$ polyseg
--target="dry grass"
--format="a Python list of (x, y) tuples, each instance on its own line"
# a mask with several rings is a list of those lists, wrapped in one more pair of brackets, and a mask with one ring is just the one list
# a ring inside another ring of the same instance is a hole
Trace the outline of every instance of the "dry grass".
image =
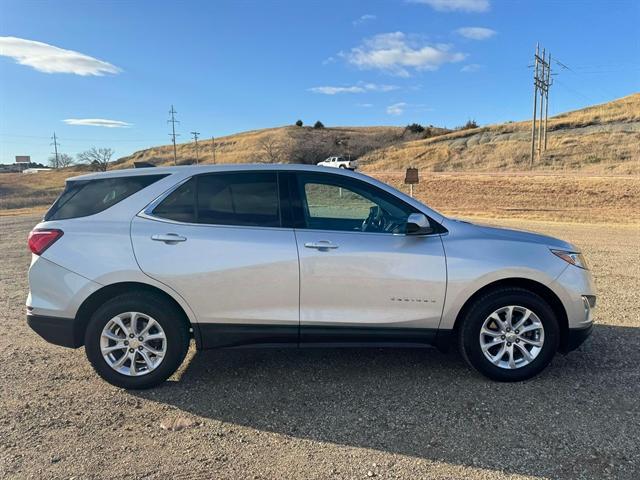
[[(504, 216), (523, 218), (554, 218), (573, 221), (635, 223), (640, 216), (640, 93), (610, 103), (560, 115), (550, 120), (549, 152), (536, 165), (533, 173), (528, 168), (530, 126), (527, 122), (499, 125), (445, 134), (426, 140), (405, 142), (398, 146), (378, 149), (361, 159), (364, 172), (400, 187), (401, 173), (409, 164), (420, 167), (423, 181), (417, 188), (416, 195), (426, 203), (449, 214)], [(397, 142), (403, 138), (403, 127), (330, 128), (318, 130), (295, 127), (251, 131), (216, 139), (216, 159), (218, 163), (239, 163), (264, 160), (263, 142), (270, 140), (285, 145), (323, 142), (340, 153), (341, 146), (334, 144), (336, 138), (347, 139), (352, 148)], [(50, 204), (63, 187), (64, 178), (78, 174), (77, 168), (34, 175), (0, 174), (0, 216), (33, 208), (44, 208)], [(130, 167), (134, 161), (151, 161), (161, 164), (172, 164), (173, 154), (172, 146), (161, 146), (136, 153), (119, 161), (115, 168)], [(211, 139), (200, 142), (201, 163), (212, 163)], [(191, 144), (179, 145), (179, 158), (190, 163), (195, 156), (195, 146)], [(556, 174), (545, 176), (532, 174), (546, 171)], [(492, 172), (510, 172), (508, 177)], [(603, 176), (616, 174), (617, 178)]]
[[(447, 215), (458, 216), (480, 216), (498, 218), (527, 219), (541, 219), (574, 223), (595, 223), (640, 224), (640, 177), (606, 177), (543, 175), (510, 175), (453, 173), (449, 174), (436, 174), (423, 173), (421, 183), (414, 188), (414, 197)], [(409, 188), (402, 184), (404, 176), (400, 173), (374, 173), (373, 176), (406, 192)]]
[[(640, 94), (635, 94), (609, 103), (559, 115), (549, 119), (548, 150), (534, 165), (534, 170), (551, 171), (577, 171), (598, 174), (609, 173), (631, 175), (640, 174)], [(529, 169), (531, 122), (502, 124), (455, 132), (429, 139), (409, 142), (374, 151), (360, 160), (367, 171), (392, 171), (414, 166), (431, 171), (476, 171), (522, 170)]]
[[(244, 163), (267, 162), (272, 160), (266, 157), (264, 146), (266, 142), (277, 143), (284, 153), (281, 162), (289, 161), (290, 155), (306, 143), (317, 142), (327, 148), (326, 156), (355, 154), (360, 150), (365, 151), (421, 137), (405, 131), (403, 127), (340, 127), (320, 129), (293, 127), (289, 126), (245, 132), (215, 139), (216, 163)], [(143, 161), (152, 162), (157, 165), (173, 165), (173, 145), (164, 145), (136, 152), (119, 160), (117, 164), (120, 167), (132, 166), (134, 161)], [(178, 162), (187, 164), (196, 163), (196, 150), (193, 142), (177, 145)], [(199, 163), (214, 163), (213, 152), (213, 143), (211, 139), (202, 139), (199, 143)], [(438, 134), (445, 131), (442, 129), (434, 129), (434, 133)], [(340, 140), (340, 145), (336, 144), (336, 140)]]
[(44, 172), (36, 174), (6, 173), (0, 175), (0, 215), (7, 213), (14, 210), (27, 209), (51, 204), (63, 188), (65, 178), (78, 174), (70, 170), (64, 170), (62, 171)]

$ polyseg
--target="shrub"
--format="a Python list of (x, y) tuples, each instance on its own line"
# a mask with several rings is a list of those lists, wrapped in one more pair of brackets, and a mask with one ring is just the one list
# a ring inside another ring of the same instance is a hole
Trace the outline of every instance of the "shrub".
[(295, 123), (296, 126), (301, 127), (303, 126), (303, 121), (301, 120), (297, 120)]
[(473, 119), (469, 119), (464, 125), (458, 128), (461, 130), (471, 129), (478, 128), (478, 124)]
[(325, 127), (322, 122), (318, 120), (314, 125), (313, 128), (316, 129), (321, 129), (325, 128)]
[(410, 124), (405, 127), (409, 132), (414, 133), (420, 133), (424, 131), (425, 130), (423, 126), (417, 123), (414, 123)]

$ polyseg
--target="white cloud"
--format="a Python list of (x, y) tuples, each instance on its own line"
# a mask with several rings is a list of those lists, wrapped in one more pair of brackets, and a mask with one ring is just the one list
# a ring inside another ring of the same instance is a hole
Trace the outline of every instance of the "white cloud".
[(382, 85), (370, 83), (363, 83), (361, 82), (356, 85), (348, 86), (322, 86), (309, 88), (309, 91), (320, 94), (329, 95), (334, 95), (344, 93), (354, 93), (377, 92), (386, 92), (399, 89), (399, 87), (392, 85)]
[(13, 37), (0, 37), (0, 55), (12, 58), (19, 64), (31, 67), (39, 71), (47, 73), (70, 73), (83, 76), (101, 76), (105, 74), (118, 74), (121, 69), (109, 63), (72, 50), (67, 50), (44, 43)]
[(369, 14), (365, 14), (360, 17), (352, 22), (354, 26), (358, 26), (364, 23), (376, 20), (376, 15)]
[(435, 10), (445, 12), (453, 11), (476, 12), (487, 12), (490, 8), (490, 4), (489, 0), (408, 0), (409, 2), (429, 5)]
[(465, 54), (452, 51), (451, 45), (443, 44), (427, 45), (416, 37), (411, 37), (401, 32), (394, 32), (377, 35), (364, 41), (361, 45), (341, 54), (348, 62), (362, 69), (378, 69), (394, 75), (408, 77), (410, 69), (419, 70), (437, 70), (441, 64), (461, 61), (465, 58)]
[(373, 104), (369, 103), (360, 103), (355, 105), (358, 107), (365, 108), (370, 108), (374, 106)]
[(488, 28), (480, 27), (464, 27), (456, 30), (456, 33), (466, 38), (477, 40), (483, 40), (488, 39), (496, 35), (496, 31)]
[(386, 113), (390, 115), (398, 116), (403, 114), (405, 109), (408, 103), (402, 102), (398, 103), (396, 103), (391, 105), (386, 108)]
[(469, 73), (476, 72), (482, 69), (482, 65), (478, 64), (468, 64), (464, 66), (463, 66), (460, 71), (465, 73)]
[(102, 119), (75, 119), (72, 118), (63, 120), (65, 124), (76, 126), (93, 126), (111, 128), (129, 128), (132, 124), (126, 122), (114, 120)]

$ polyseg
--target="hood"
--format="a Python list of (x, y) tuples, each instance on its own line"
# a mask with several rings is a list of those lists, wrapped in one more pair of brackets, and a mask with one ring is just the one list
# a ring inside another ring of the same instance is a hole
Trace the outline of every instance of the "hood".
[(473, 233), (470, 231), (484, 238), (493, 238), (503, 240), (539, 244), (558, 249), (577, 252), (580, 252), (575, 246), (568, 242), (557, 238), (541, 234), (526, 231), (486, 225), (476, 224), (470, 222), (454, 219), (448, 219), (448, 221), (455, 222), (456, 226), (460, 226), (469, 233)]

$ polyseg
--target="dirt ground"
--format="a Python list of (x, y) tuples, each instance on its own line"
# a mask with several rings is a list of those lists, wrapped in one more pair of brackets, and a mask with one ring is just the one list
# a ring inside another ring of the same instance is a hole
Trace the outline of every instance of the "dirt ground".
[[(491, 222), (553, 234), (582, 246), (596, 278), (598, 291), (597, 326), (591, 340), (566, 357), (559, 355), (542, 375), (525, 383), (503, 384), (488, 381), (467, 368), (455, 351), (445, 355), (433, 349), (411, 350), (250, 350), (191, 352), (181, 371), (161, 388), (142, 392), (124, 392), (105, 383), (94, 374), (81, 349), (70, 350), (48, 344), (26, 326), (24, 303), (28, 291), (26, 275), (30, 257), (26, 247), (26, 236), (38, 217), (10, 216), (0, 218), (0, 422), (0, 478), (247, 478), (258, 479), (397, 478), (478, 479), (509, 478), (640, 478), (640, 264), (640, 227), (636, 225), (550, 223), (528, 220), (503, 220)], [(161, 428), (177, 420), (188, 426), (176, 432)]]

